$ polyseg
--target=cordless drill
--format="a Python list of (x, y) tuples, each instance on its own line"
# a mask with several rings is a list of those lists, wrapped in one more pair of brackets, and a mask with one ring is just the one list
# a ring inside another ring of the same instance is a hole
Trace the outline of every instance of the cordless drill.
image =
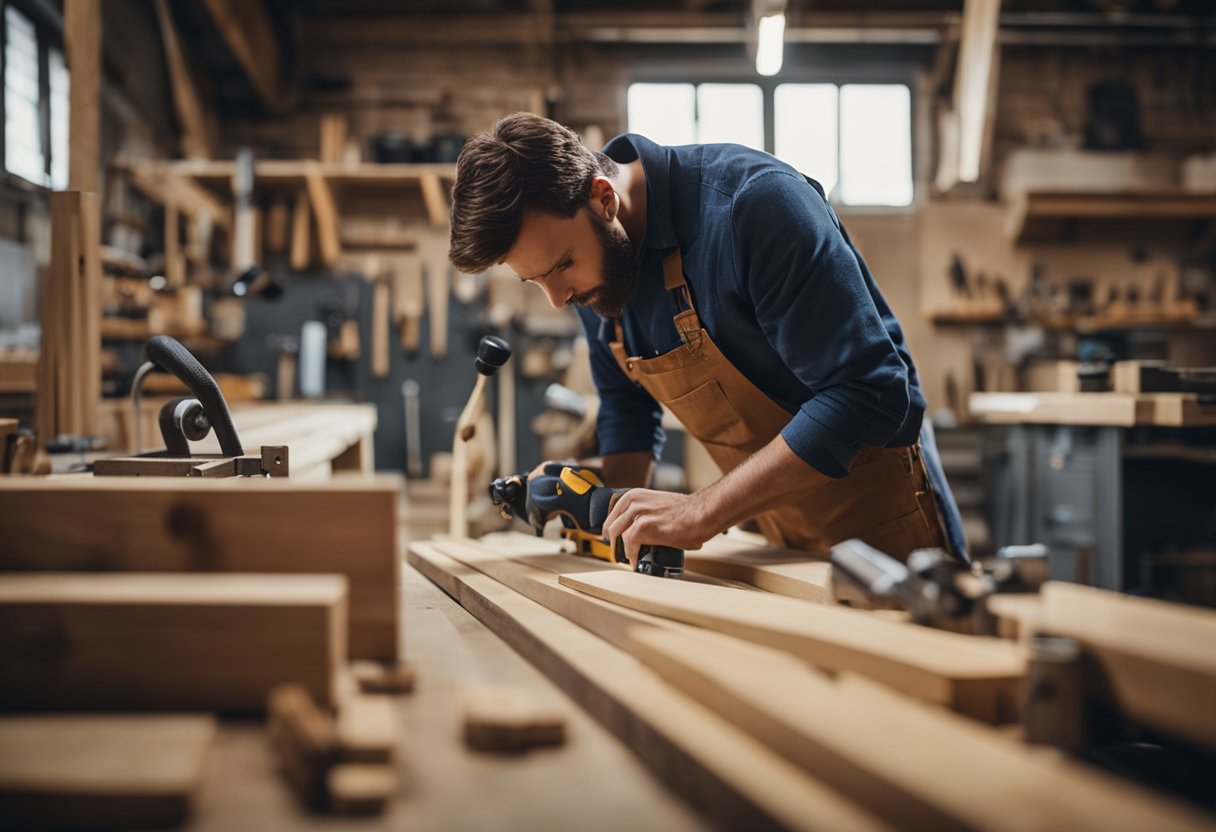
[[(540, 474), (531, 477), (521, 474), (495, 479), (489, 486), (490, 497), (504, 518), (519, 517), (529, 523), (540, 537), (546, 524), (555, 516), (561, 519), (563, 537), (575, 543), (579, 554), (617, 563), (628, 563), (622, 540), (617, 539), (615, 549), (603, 538), (603, 524), (615, 503), (628, 489), (611, 489), (604, 484), (598, 472), (590, 468), (577, 468), (557, 463), (547, 463)], [(641, 546), (635, 572), (663, 577), (677, 577), (683, 574), (684, 554), (682, 549), (648, 544)]]

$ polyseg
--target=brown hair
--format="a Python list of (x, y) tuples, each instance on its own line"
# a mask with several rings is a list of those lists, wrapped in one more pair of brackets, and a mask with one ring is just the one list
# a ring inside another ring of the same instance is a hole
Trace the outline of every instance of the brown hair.
[(471, 137), (458, 156), (456, 179), (452, 192), (451, 229), (449, 259), (455, 267), (466, 273), (480, 273), (504, 258), (516, 242), (525, 209), (535, 209), (566, 218), (573, 217), (589, 200), (592, 179), (597, 175), (616, 174), (616, 165), (603, 154), (588, 151), (573, 130), (546, 118), (529, 113), (515, 113), (499, 119), (492, 130)]

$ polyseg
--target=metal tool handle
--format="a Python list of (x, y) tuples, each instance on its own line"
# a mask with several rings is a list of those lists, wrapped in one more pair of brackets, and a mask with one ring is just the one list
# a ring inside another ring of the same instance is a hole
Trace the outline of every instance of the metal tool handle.
[(184, 383), (199, 401), (212, 425), (224, 456), (235, 457), (243, 455), (244, 451), (238, 437), (225, 399), (216, 381), (211, 375), (184, 346), (170, 336), (158, 335), (148, 340), (144, 348), (148, 360), (170, 373)]

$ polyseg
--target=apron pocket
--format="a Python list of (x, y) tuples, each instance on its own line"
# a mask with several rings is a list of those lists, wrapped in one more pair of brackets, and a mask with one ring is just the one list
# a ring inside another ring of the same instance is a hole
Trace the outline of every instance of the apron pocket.
[(906, 561), (908, 555), (915, 549), (937, 547), (943, 545), (940, 537), (934, 533), (929, 525), (923, 509), (918, 508), (906, 514), (883, 523), (858, 536), (868, 544), (901, 562)]
[(688, 392), (667, 402), (669, 408), (692, 435), (703, 442), (732, 446), (739, 446), (749, 442), (751, 435), (742, 418), (727, 398), (716, 380), (710, 380)]

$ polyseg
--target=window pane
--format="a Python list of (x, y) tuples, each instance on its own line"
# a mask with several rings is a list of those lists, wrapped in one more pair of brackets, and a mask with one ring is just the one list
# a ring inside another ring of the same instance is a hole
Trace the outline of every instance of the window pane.
[(840, 96), (840, 159), (841, 199), (845, 204), (898, 206), (911, 204), (913, 196), (911, 141), (911, 103), (909, 87), (902, 85), (842, 85)]
[(39, 66), (36, 33), (30, 20), (10, 5), (5, 7), (5, 18), (7, 37), (5, 53), (5, 169), (37, 184), (46, 184), (47, 180), (39, 126), (38, 97)]
[(63, 52), (51, 48), (48, 55), (50, 100), (50, 133), (51, 155), (50, 187), (61, 190), (66, 188), (68, 183), (69, 83), (69, 73), (65, 64)]
[(838, 88), (832, 84), (784, 84), (777, 87), (774, 94), (775, 122), (775, 155), (805, 174), (819, 181), (826, 193), (831, 194), (838, 181), (837, 148), (838, 138)]
[(694, 87), (690, 84), (656, 84), (636, 83), (629, 86), (627, 93), (627, 116), (628, 130), (645, 136), (658, 144), (669, 145), (693, 144), (696, 140), (695, 126)]
[(697, 141), (701, 143), (737, 143), (760, 150), (764, 150), (763, 101), (760, 87), (752, 84), (702, 84), (697, 87)]

